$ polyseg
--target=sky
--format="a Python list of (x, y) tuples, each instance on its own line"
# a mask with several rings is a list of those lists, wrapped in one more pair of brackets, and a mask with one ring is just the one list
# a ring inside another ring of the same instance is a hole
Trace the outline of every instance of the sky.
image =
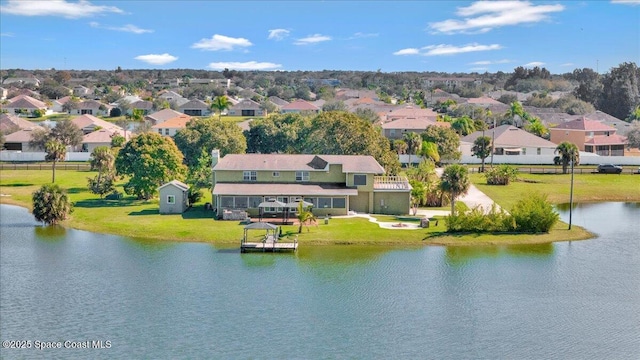
[(624, 62), (640, 63), (640, 0), (554, 1), (218, 1), (186, 1), (0, 0), (0, 68), (76, 70), (155, 69), (254, 70), (311, 71), (327, 70), (396, 72), (403, 71), (432, 71), (454, 73), (512, 71), (516, 67), (545, 67), (552, 73), (564, 73), (586, 67), (604, 73)]

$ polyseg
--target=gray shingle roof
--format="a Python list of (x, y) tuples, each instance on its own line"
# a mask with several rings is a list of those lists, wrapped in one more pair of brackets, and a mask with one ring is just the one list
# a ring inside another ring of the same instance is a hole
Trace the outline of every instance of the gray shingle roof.
[[(372, 156), (364, 155), (323, 155), (301, 154), (292, 155), (290, 154), (228, 154), (219, 161), (213, 170), (228, 170), (233, 171), (248, 170), (261, 171), (265, 170), (270, 171), (323, 171), (313, 167), (323, 160), (329, 164), (341, 164), (344, 173), (365, 173), (382, 174), (386, 171)], [(315, 159), (316, 156), (321, 160)]]

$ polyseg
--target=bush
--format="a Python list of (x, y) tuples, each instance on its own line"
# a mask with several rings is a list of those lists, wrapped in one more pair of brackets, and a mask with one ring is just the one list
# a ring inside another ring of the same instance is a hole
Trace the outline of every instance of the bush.
[(122, 199), (123, 196), (122, 193), (116, 190), (117, 191), (114, 191), (105, 197), (106, 200), (118, 200)]
[(457, 212), (456, 215), (448, 216), (446, 219), (447, 232), (509, 232), (515, 230), (515, 225), (513, 217), (511, 216), (502, 209), (498, 210), (495, 204), (488, 213), (484, 213), (484, 209), (478, 206), (467, 212)]
[(518, 170), (513, 166), (504, 164), (493, 168), (491, 168), (485, 172), (485, 176), (488, 185), (508, 185), (512, 181), (517, 179)]
[(200, 201), (203, 197), (203, 193), (201, 190), (197, 189), (192, 186), (192, 187), (189, 188), (188, 193), (188, 198), (189, 206), (191, 206), (195, 204)]
[(48, 185), (44, 185), (32, 194), (32, 198), (33, 208), (32, 212), (36, 220), (45, 222), (47, 224), (56, 224), (67, 219), (68, 215), (72, 212), (73, 205), (70, 201), (66, 192), (56, 184), (50, 184)]
[(111, 117), (118, 117), (122, 115), (122, 110), (119, 108), (115, 107), (111, 109), (109, 115)]
[(529, 197), (518, 201), (511, 212), (516, 224), (516, 231), (521, 232), (540, 233), (549, 231), (559, 219), (559, 215), (548, 201), (546, 195), (533, 194)]

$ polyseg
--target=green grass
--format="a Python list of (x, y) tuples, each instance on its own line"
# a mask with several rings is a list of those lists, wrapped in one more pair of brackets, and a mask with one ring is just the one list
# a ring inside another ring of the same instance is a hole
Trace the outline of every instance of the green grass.
[[(93, 177), (97, 173), (88, 171), (57, 170), (55, 182), (68, 191), (70, 198), (75, 204), (74, 211), (64, 225), (70, 227), (100, 233), (106, 233), (139, 238), (181, 241), (192, 241), (237, 245), (243, 234), (243, 226), (236, 221), (217, 221), (212, 219), (212, 213), (204, 211), (202, 203), (211, 201), (211, 194), (206, 194), (202, 202), (183, 214), (173, 215), (159, 215), (157, 200), (143, 201), (128, 197), (121, 200), (103, 200), (86, 190), (87, 177)], [(592, 238), (592, 234), (585, 230), (574, 226), (572, 231), (566, 231), (566, 225), (560, 224), (548, 234), (537, 235), (523, 234), (480, 234), (449, 235), (445, 233), (445, 222), (441, 218), (436, 227), (433, 220), (429, 228), (416, 230), (396, 229), (383, 229), (363, 218), (332, 218), (327, 225), (320, 219), (317, 226), (311, 226), (298, 235), (298, 226), (283, 226), (283, 234), (291, 240), (297, 234), (300, 244), (328, 245), (333, 244), (400, 245), (462, 245), (545, 243), (552, 241), (573, 240)], [(42, 185), (51, 181), (51, 170), (1, 170), (0, 175), (0, 193), (7, 196), (0, 197), (0, 203), (13, 204), (31, 208), (31, 193)], [(512, 188), (502, 187), (495, 192), (503, 202), (511, 196)], [(395, 216), (375, 215), (379, 221), (398, 222)], [(263, 235), (257, 232), (249, 235), (257, 237)], [(522, 187), (534, 185), (522, 183)], [(518, 191), (528, 192), (525, 188)], [(122, 190), (120, 181), (118, 190)]]
[[(570, 195), (571, 174), (518, 174), (518, 180), (506, 186), (487, 185), (483, 174), (472, 174), (471, 179), (478, 189), (485, 193), (501, 206), (506, 209), (510, 209), (519, 200), (534, 192), (547, 195), (550, 202), (555, 204), (568, 203)], [(621, 201), (640, 202), (640, 175), (634, 174), (574, 174), (574, 202)]]

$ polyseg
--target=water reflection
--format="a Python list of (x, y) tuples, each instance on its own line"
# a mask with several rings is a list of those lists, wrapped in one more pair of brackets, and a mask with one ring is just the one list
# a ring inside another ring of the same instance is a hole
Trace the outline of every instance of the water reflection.
[(497, 258), (502, 256), (527, 257), (544, 257), (552, 255), (554, 251), (554, 245), (551, 243), (543, 244), (524, 244), (510, 245), (482, 246), (450, 246), (446, 247), (445, 255), (447, 263), (453, 265), (458, 265), (465, 264), (475, 259), (484, 258)]
[(45, 241), (60, 241), (64, 240), (67, 235), (67, 229), (59, 225), (50, 225), (48, 226), (35, 226), (34, 231), (37, 237), (38, 238)]

